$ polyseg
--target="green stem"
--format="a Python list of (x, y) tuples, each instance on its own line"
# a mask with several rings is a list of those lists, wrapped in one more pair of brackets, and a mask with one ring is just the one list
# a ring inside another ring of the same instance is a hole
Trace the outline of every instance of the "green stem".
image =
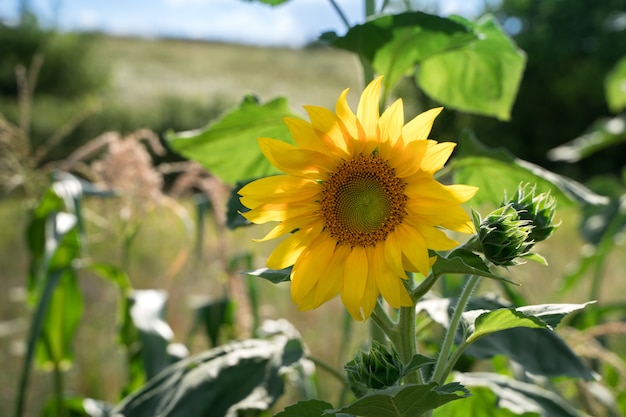
[(53, 358), (53, 383), (56, 406), (57, 416), (61, 417), (65, 417), (67, 414), (65, 407), (63, 394), (64, 390), (63, 375), (60, 365), (60, 358), (54, 357), (51, 344), (48, 335), (44, 333), (41, 338), (47, 351), (49, 356)]
[(332, 6), (335, 10), (344, 24), (349, 30), (351, 26), (345, 14), (338, 4), (335, 0), (329, 0)]
[(425, 294), (429, 292), (437, 281), (440, 275), (434, 275), (432, 272), (428, 277), (417, 286), (414, 290), (410, 292), (411, 297), (414, 303), (420, 300)]
[(306, 357), (313, 362), (316, 366), (326, 371), (334, 377), (344, 385), (347, 386), (347, 381), (345, 377), (342, 373), (326, 362), (318, 358), (311, 356)]
[[(397, 343), (395, 347), (402, 361), (405, 365), (408, 364), (413, 357), (417, 353), (416, 332), (416, 321), (415, 306), (409, 307), (401, 307), (397, 327), (399, 335), (399, 343)], [(416, 371), (406, 375), (405, 379), (407, 383), (422, 383), (422, 375), (417, 371)]]
[(466, 284), (459, 298), (454, 310), (450, 323), (446, 332), (442, 346), (438, 356), (433, 374), (432, 380), (441, 384), (444, 382), (448, 374), (446, 371), (449, 359), (451, 355), (454, 342), (454, 338), (460, 324), (462, 315), (467, 305), (471, 295), (480, 281), (480, 277), (472, 275)]

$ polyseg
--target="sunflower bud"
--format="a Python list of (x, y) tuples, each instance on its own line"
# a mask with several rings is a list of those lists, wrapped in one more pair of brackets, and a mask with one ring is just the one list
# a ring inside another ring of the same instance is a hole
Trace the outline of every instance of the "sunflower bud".
[(502, 203), (511, 205), (518, 213), (520, 219), (530, 221), (533, 226), (533, 228), (530, 234), (530, 239), (536, 243), (547, 239), (559, 225), (553, 225), (553, 221), (556, 207), (556, 199), (548, 192), (535, 195), (536, 187), (526, 183), (524, 186), (520, 185), (515, 194), (508, 202)]
[(474, 223), (477, 230), (478, 239), (483, 253), (487, 259), (496, 265), (503, 266), (510, 266), (516, 264), (515, 259), (529, 254), (529, 250), (534, 243), (530, 237), (533, 227), (529, 220), (520, 219), (517, 211), (509, 203), (491, 212), (486, 218), (481, 220), (480, 216), (477, 212), (473, 212)]
[(397, 384), (402, 374), (402, 363), (397, 352), (382, 345), (373, 340), (372, 346), (369, 352), (359, 352), (354, 359), (347, 363), (344, 368), (345, 369), (350, 387), (356, 396), (360, 397), (364, 395), (372, 389), (377, 390), (386, 388)]

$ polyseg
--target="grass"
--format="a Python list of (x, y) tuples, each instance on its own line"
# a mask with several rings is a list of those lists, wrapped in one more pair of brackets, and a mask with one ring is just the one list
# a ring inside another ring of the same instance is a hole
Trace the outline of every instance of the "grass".
[[(113, 70), (106, 98), (108, 103), (131, 112), (149, 112), (166, 98), (205, 104), (218, 100), (226, 106), (236, 104), (244, 94), (253, 93), (265, 101), (280, 95), (287, 96), (294, 110), (311, 103), (332, 108), (338, 93), (346, 87), (358, 90), (361, 82), (357, 64), (351, 55), (323, 49), (294, 50), (275, 48), (263, 48), (171, 40), (149, 40), (126, 38), (103, 38), (98, 41), (99, 54), (106, 56)], [(228, 234), (226, 240), (220, 240), (214, 227), (207, 225), (207, 237), (199, 263), (193, 260), (193, 237), (186, 232), (180, 219), (167, 209), (159, 208), (143, 217), (139, 234), (131, 248), (128, 272), (136, 289), (159, 288), (169, 291), (168, 320), (175, 333), (175, 341), (184, 341), (191, 326), (193, 296), (220, 298), (226, 277), (220, 255), (224, 251), (230, 255), (250, 251), (253, 255), (256, 266), (260, 266), (275, 243), (251, 244), (251, 238), (264, 235), (258, 227), (241, 229)], [(92, 275), (82, 274), (81, 287), (85, 302), (85, 313), (76, 338), (76, 363), (68, 375), (67, 387), (79, 395), (115, 402), (124, 378), (124, 357), (115, 343), (117, 292), (110, 284)], [(0, 234), (0, 370), (0, 416), (12, 413), (16, 377), (21, 365), (28, 313), (22, 302), (28, 261), (23, 233), (28, 218), (24, 201), (17, 199), (0, 200), (0, 217), (3, 225)], [(301, 331), (313, 354), (339, 368), (348, 358), (339, 356), (338, 346), (345, 338), (351, 352), (358, 348), (367, 331), (367, 324), (356, 323), (353, 336), (348, 338), (343, 332), (344, 309), (338, 298), (312, 312), (298, 312), (290, 299), (288, 284), (275, 285), (259, 279), (261, 303), (260, 312), (263, 319), (287, 318)], [(552, 239), (536, 248), (551, 262), (549, 268), (530, 263), (510, 270), (510, 277), (523, 285), (521, 291), (534, 303), (587, 301), (586, 281), (570, 293), (562, 294), (557, 291), (564, 275), (577, 264), (583, 244), (577, 232), (577, 213), (562, 212), (563, 224)], [(96, 261), (118, 264), (122, 262), (121, 239), (114, 222), (119, 216), (117, 203), (90, 201), (87, 205), (90, 252)], [(621, 271), (626, 269), (626, 253), (623, 245), (616, 245), (607, 263), (606, 280), (601, 296), (601, 301), (620, 301), (626, 289)], [(50, 394), (49, 376), (38, 372), (29, 392), (29, 415), (37, 415)], [(320, 397), (336, 401), (339, 386), (320, 371), (324, 383), (320, 384)], [(192, 349), (196, 351), (209, 347), (205, 341), (197, 339)], [(495, 289), (491, 282), (483, 281), (485, 289)], [(187, 201), (184, 205), (193, 213), (192, 205)]]

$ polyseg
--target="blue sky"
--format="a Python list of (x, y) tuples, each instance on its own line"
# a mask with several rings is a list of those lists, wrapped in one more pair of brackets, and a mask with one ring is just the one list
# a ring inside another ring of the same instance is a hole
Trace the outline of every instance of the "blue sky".
[[(343, 33), (345, 28), (328, 0), (293, 0), (277, 7), (272, 7), (256, 2), (247, 2), (240, 0), (28, 0), (45, 24), (56, 24), (64, 30), (100, 30), (112, 34), (154, 37), (163, 35), (206, 40), (235, 42), (259, 45), (270, 45), (299, 47), (316, 38), (320, 33), (331, 30)], [(471, 15), (476, 8), (476, 1), (460, 0), (444, 0), (439, 2), (439, 12), (444, 15), (453, 13)], [(363, 22), (363, 0), (337, 0), (352, 24)], [(0, 18), (12, 20), (18, 16), (20, 0), (0, 0)]]

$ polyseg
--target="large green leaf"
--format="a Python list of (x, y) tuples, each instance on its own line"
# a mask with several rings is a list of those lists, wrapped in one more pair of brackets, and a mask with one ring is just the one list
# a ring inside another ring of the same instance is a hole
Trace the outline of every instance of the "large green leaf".
[(446, 53), (433, 56), (423, 61), (417, 76), (417, 82), (428, 95), (445, 105), (464, 111), (492, 116), (502, 120), (508, 120), (518, 90), (525, 64), (525, 55), (503, 31), (492, 16), (486, 15), (475, 24), (457, 17), (458, 21), (472, 28), (478, 35), (478, 40), (462, 48), (454, 49)]
[(556, 174), (534, 164), (515, 157), (503, 149), (489, 149), (480, 143), (470, 132), (466, 132), (461, 138), (458, 154), (450, 165), (453, 170), (455, 182), (473, 185), (480, 189), (470, 202), (475, 205), (486, 203), (496, 206), (501, 204), (504, 194), (509, 196), (514, 195), (521, 182), (535, 184), (538, 192), (550, 192), (556, 199), (559, 207), (570, 207), (576, 202), (594, 205), (605, 204), (609, 202), (607, 198), (596, 194), (581, 184), (569, 178)]
[[(564, 315), (582, 308), (588, 304), (549, 304), (538, 306), (522, 307), (518, 308), (519, 314), (530, 317), (524, 313), (524, 308), (528, 308), (528, 314), (536, 313), (541, 321), (527, 320), (523, 319), (517, 323), (518, 315), (506, 313), (494, 313), (493, 317), (486, 316), (484, 324), (479, 324), (482, 337), (474, 337), (464, 354), (479, 359), (487, 359), (499, 355), (504, 355), (520, 365), (529, 373), (547, 376), (566, 376), (590, 380), (595, 376), (555, 331), (541, 328), (515, 327), (515, 323), (532, 327), (547, 327), (546, 322), (555, 326)], [(446, 329), (449, 325), (451, 310), (456, 303), (455, 299), (441, 298), (434, 298), (417, 302), (416, 312), (425, 312), (436, 322)], [(465, 328), (470, 331), (474, 331), (474, 320), (487, 310), (500, 311), (511, 307), (492, 297), (471, 298), (468, 307), (469, 311), (464, 314)], [(460, 328), (456, 338), (459, 343), (467, 337)]]
[(276, 270), (265, 268), (245, 272), (249, 275), (259, 277), (265, 279), (275, 284), (286, 282), (290, 281), (291, 271), (292, 273), (292, 267), (288, 267), (280, 270)]
[(234, 306), (233, 302), (228, 297), (215, 300), (210, 300), (200, 303), (194, 307), (194, 323), (190, 332), (190, 336), (194, 334), (199, 328), (204, 328), (212, 347), (220, 345), (220, 337), (223, 330), (227, 328), (232, 328), (234, 324), (233, 314)]
[(413, 74), (415, 66), (426, 59), (435, 55), (459, 48), (477, 39), (477, 35), (465, 25), (446, 18), (419, 12), (408, 12), (395, 15), (384, 15), (353, 27), (342, 37), (338, 37), (333, 33), (322, 34), (322, 40), (330, 42), (333, 46), (353, 52), (366, 59), (371, 63), (376, 72), (385, 76), (384, 82), (385, 91), (389, 91), (403, 75), (409, 72)]
[(292, 142), (289, 131), (283, 121), (283, 117), (291, 117), (295, 116), (288, 108), (286, 99), (278, 98), (264, 104), (260, 104), (257, 99), (248, 95), (243, 101), (240, 106), (227, 114), (220, 120), (201, 129), (176, 133), (168, 131), (167, 138), (170, 147), (188, 159), (198, 162), (206, 169), (228, 184), (233, 184), (240, 180), (265, 176), (279, 172), (269, 162), (260, 151), (257, 141), (258, 137), (269, 137)]
[(300, 401), (297, 403), (289, 406), (279, 413), (274, 415), (274, 417), (323, 417), (326, 409), (327, 410), (333, 409), (333, 405), (327, 402), (315, 399), (311, 399), (306, 401)]
[[(480, 313), (477, 317), (472, 317), (472, 322), (469, 327), (471, 333), (465, 343), (471, 343), (482, 337), (496, 332), (519, 327), (544, 329), (548, 327), (544, 322), (533, 316), (527, 315), (513, 308), (508, 309), (500, 309), (492, 311)], [(469, 317), (476, 311), (464, 312), (464, 318)]]
[(409, 384), (401, 386), (396, 386), (368, 393), (350, 405), (335, 410), (325, 412), (329, 414), (348, 413), (366, 417), (411, 417), (418, 416), (435, 409), (449, 402), (467, 397), (469, 393), (464, 387), (456, 382), (440, 386), (436, 382), (426, 384)]
[(608, 147), (622, 143), (626, 141), (626, 115), (622, 114), (611, 118), (602, 118), (594, 122), (583, 135), (571, 141), (550, 150), (547, 156), (552, 160), (574, 163)]
[(270, 407), (283, 392), (284, 386), (281, 375), (287, 370), (296, 365), (303, 355), (302, 347), (297, 340), (280, 337), (272, 340), (251, 339), (232, 343), (189, 357), (170, 366), (148, 382), (141, 390), (126, 398), (114, 408), (112, 415), (122, 415), (126, 417), (151, 417), (160, 416), (177, 417), (200, 416), (216, 416), (235, 417), (248, 410), (263, 411)]
[[(589, 417), (585, 414), (577, 410), (563, 398), (555, 393), (537, 385), (515, 380), (505, 376), (491, 373), (465, 373), (455, 375), (455, 378), (474, 392), (475, 388), (488, 388), (495, 394), (497, 407), (492, 403), (491, 408), (505, 408), (517, 415), (537, 415), (541, 417)], [(448, 407), (443, 407), (439, 416), (455, 415), (446, 413)], [(478, 413), (477, 417), (488, 416), (500, 416), (500, 414), (484, 414)], [(466, 415), (475, 416), (468, 411)], [(466, 403), (471, 404), (471, 397)], [(508, 417), (511, 414), (503, 414)]]
[(522, 417), (544, 417), (538, 412), (522, 412), (522, 410), (517, 410), (520, 412), (514, 412), (505, 407), (495, 406), (498, 402), (499, 398), (494, 394), (492, 390), (486, 387), (479, 387), (473, 386), (471, 389), (471, 396), (466, 399), (449, 403), (434, 411), (433, 417)]
[(626, 108), (626, 56), (621, 58), (607, 76), (605, 82), (605, 92), (609, 108), (610, 108), (612, 112), (616, 113)]

